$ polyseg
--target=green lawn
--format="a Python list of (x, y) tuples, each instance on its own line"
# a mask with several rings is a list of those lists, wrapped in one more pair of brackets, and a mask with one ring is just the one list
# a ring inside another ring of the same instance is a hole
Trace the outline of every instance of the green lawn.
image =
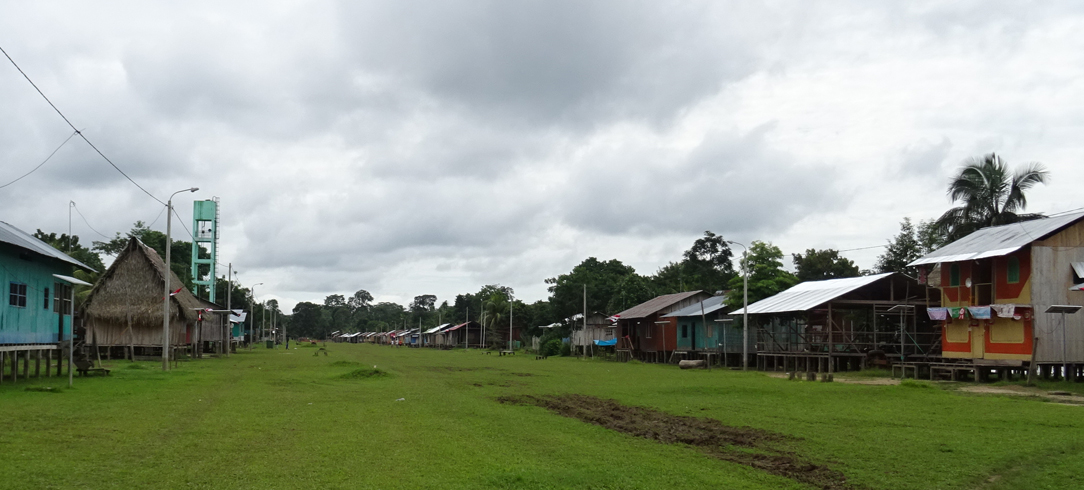
[[(841, 472), (856, 489), (1081, 488), (1084, 484), (1084, 408), (1044, 402), (1032, 398), (968, 395), (914, 382), (896, 387), (789, 381), (753, 372), (679, 371), (677, 367), (556, 358), (536, 362), (532, 356), (499, 357), (475, 351), (434, 351), (366, 345), (329, 345), (330, 355), (315, 357), (313, 348), (245, 351), (230, 358), (185, 362), (168, 374), (155, 363), (112, 362), (112, 377), (79, 379), (70, 391), (64, 378), (0, 384), (0, 488), (703, 488), (752, 489), (807, 488), (793, 480), (744, 465), (723, 461), (695, 448), (634, 437), (533, 406), (498, 402), (500, 396), (584, 394), (686, 416), (714, 418), (730, 426), (747, 426), (795, 437), (787, 443), (795, 456)], [(55, 392), (26, 391), (31, 386), (66, 387)]]

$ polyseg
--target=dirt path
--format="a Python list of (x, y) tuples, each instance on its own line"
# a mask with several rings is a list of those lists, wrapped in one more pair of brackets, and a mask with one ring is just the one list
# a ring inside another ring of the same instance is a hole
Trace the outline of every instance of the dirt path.
[[(899, 385), (900, 379), (879, 377), (850, 377), (836, 373), (834, 376), (834, 382), (849, 384), (872, 385)], [(780, 372), (772, 372), (766, 374), (771, 377), (781, 379), (788, 379), (788, 374)]]
[(782, 446), (793, 437), (760, 429), (729, 426), (715, 419), (674, 415), (647, 408), (623, 405), (615, 400), (598, 398), (584, 395), (569, 394), (557, 396), (510, 396), (497, 398), (502, 403), (508, 403), (539, 406), (563, 416), (573, 418), (623, 433), (668, 444), (685, 444), (696, 448), (718, 459), (748, 466), (802, 483), (829, 490), (840, 490), (853, 488), (842, 473), (823, 465), (814, 464)]

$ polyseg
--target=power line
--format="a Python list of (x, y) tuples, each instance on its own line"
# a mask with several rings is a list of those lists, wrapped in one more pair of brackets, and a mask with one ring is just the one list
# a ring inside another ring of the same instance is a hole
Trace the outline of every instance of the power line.
[(0, 189), (11, 185), (28, 176), (36, 171), (40, 168), (52, 158), (68, 141), (78, 133), (77, 130), (70, 135), (43, 161), (31, 170), (25, 174), (4, 185), (0, 185)]
[(888, 246), (888, 244), (881, 244), (883, 245), (878, 245), (862, 247), (842, 250), (838, 250), (838, 252), (845, 252), (863, 250), (871, 249), (875, 248), (879, 248)]
[(111, 240), (112, 238), (105, 235), (98, 231), (90, 225), (88, 221), (78, 208), (73, 201), (72, 207), (76, 210), (77, 214), (81, 217), (86, 225), (93, 231), (107, 240)]
[(116, 170), (134, 185), (150, 197), (165, 206), (165, 203), (145, 189), (123, 171), (103, 153), (79, 130), (70, 121), (51, 101), (32, 80), (18, 65), (2, 47), (0, 47), (0, 53), (3, 53), (12, 64), (58, 114), (73, 130), (77, 134), (96, 152)]

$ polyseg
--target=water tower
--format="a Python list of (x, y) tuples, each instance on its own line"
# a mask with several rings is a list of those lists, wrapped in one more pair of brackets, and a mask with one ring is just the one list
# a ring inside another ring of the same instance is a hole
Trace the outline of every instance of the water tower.
[(193, 233), (191, 271), (193, 279), (193, 295), (215, 302), (217, 251), (219, 236), (217, 231), (219, 216), (219, 199), (215, 197), (210, 200), (194, 201), (193, 218)]

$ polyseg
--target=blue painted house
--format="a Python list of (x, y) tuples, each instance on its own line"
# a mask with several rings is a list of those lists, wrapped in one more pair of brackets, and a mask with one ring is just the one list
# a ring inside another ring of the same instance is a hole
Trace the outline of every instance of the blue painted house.
[[(710, 351), (715, 353), (740, 355), (743, 350), (742, 343), (743, 335), (740, 318), (736, 321), (725, 314), (725, 295), (711, 297), (663, 316), (663, 318), (676, 320), (677, 328), (677, 352), (701, 352)], [(750, 339), (750, 353), (755, 345), (755, 339)]]
[(0, 345), (19, 346), (42, 344), (55, 344), (60, 340), (67, 340), (71, 334), (70, 299), (70, 285), (56, 278), (54, 274), (70, 276), (76, 268), (89, 271), (93, 269), (61, 252), (42, 241), (5, 222), (0, 222), (0, 284), (5, 294), (4, 301), (0, 309)]

